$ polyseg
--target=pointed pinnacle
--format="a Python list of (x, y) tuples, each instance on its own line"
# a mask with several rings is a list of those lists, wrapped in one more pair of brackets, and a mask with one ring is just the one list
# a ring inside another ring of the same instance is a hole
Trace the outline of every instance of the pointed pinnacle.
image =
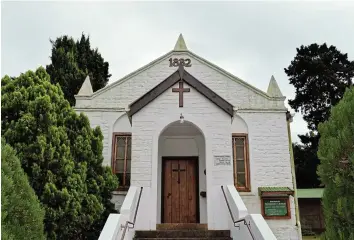
[(267, 92), (269, 96), (274, 97), (283, 97), (283, 96), (275, 79), (273, 75), (272, 75), (270, 80)]
[(186, 51), (188, 50), (182, 34), (180, 34), (174, 48), (174, 51)]
[(93, 91), (89, 76), (87, 76), (80, 89), (78, 95), (89, 95), (93, 94)]

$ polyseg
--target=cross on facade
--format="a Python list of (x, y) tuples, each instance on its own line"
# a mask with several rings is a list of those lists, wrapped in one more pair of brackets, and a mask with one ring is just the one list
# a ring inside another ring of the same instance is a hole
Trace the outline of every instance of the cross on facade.
[(182, 172), (186, 171), (186, 169), (182, 169), (180, 168), (180, 164), (178, 164), (178, 169), (174, 169), (171, 171), (176, 172), (178, 172), (178, 178), (177, 182), (179, 185), (180, 181), (180, 172)]
[(183, 84), (183, 80), (181, 79), (179, 82), (179, 88), (172, 88), (172, 92), (179, 92), (179, 107), (183, 107), (183, 93), (186, 92), (190, 92), (190, 88), (184, 88)]

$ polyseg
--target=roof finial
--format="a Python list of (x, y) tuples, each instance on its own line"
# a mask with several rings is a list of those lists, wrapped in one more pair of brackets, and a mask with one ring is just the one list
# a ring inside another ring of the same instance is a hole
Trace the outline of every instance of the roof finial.
[(92, 95), (93, 93), (93, 91), (89, 76), (87, 74), (87, 76), (79, 91), (77, 95), (85, 96)]
[(188, 51), (187, 47), (182, 34), (180, 34), (174, 48), (174, 51)]
[(277, 83), (273, 75), (272, 75), (270, 80), (268, 88), (267, 93), (270, 97), (284, 97), (281, 92)]

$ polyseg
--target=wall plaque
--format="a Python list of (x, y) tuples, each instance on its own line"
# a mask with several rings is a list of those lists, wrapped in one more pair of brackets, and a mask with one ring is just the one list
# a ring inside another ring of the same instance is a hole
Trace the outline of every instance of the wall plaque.
[(214, 166), (230, 166), (231, 164), (231, 156), (229, 155), (214, 155)]
[(265, 218), (270, 217), (274, 218), (277, 217), (287, 217), (289, 216), (288, 205), (288, 199), (284, 198), (279, 199), (273, 198), (269, 198), (271, 199), (262, 199), (263, 209), (263, 214)]

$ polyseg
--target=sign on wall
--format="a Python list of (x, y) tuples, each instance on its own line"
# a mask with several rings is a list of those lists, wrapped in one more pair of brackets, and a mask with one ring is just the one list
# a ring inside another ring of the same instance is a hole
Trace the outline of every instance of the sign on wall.
[(231, 164), (231, 156), (229, 155), (214, 155), (214, 166), (230, 166)]
[(284, 198), (280, 199), (273, 198), (275, 199), (262, 199), (263, 209), (263, 214), (265, 218), (270, 217), (287, 217), (289, 216), (288, 207), (288, 203), (289, 205), (288, 199)]

